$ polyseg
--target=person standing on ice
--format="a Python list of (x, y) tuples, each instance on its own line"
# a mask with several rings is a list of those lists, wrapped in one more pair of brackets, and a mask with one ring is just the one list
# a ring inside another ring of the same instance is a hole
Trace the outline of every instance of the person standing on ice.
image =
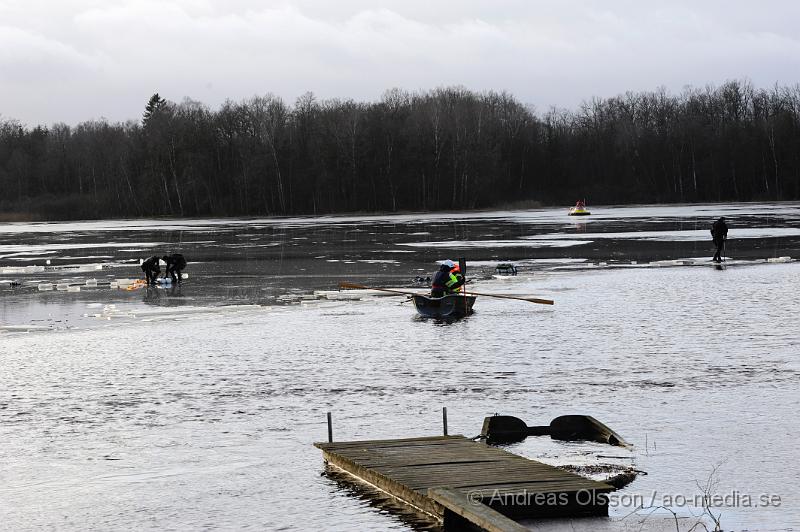
[(145, 273), (148, 286), (149, 285), (155, 285), (157, 281), (158, 274), (160, 273), (159, 261), (159, 257), (153, 256), (142, 262), (141, 267), (142, 271)]
[(717, 248), (714, 257), (711, 259), (715, 262), (721, 262), (724, 251), (725, 241), (727, 240), (728, 228), (723, 217), (721, 217), (713, 223), (710, 231), (712, 236), (713, 242)]

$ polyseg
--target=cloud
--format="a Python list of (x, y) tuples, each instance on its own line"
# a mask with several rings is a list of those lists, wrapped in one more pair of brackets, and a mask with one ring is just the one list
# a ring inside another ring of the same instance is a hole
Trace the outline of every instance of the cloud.
[(63, 80), (95, 71), (100, 66), (97, 58), (80, 52), (70, 45), (24, 29), (0, 25), (0, 69), (4, 84), (16, 84), (45, 83)]
[(0, 113), (31, 123), (75, 122), (103, 115), (115, 121), (138, 117), (149, 95), (156, 91), (177, 102), (185, 96), (216, 106), (227, 98), (239, 99), (272, 91), (290, 101), (309, 90), (321, 96), (374, 100), (388, 88), (427, 89), (456, 83), (477, 90), (508, 90), (523, 101), (544, 109), (551, 105), (575, 107), (584, 99), (665, 86), (676, 92), (686, 85), (719, 84), (727, 79), (749, 77), (757, 85), (798, 83), (800, 48), (794, 24), (800, 9), (791, 2), (772, 2), (757, 11), (748, 3), (716, 0), (652, 4), (623, 0), (599, 3), (588, 0), (537, 1), (499, 0), (493, 2), (463, 1), (310, 0), (280, 1), (230, 0), (224, 3), (207, 0), (135, 1), (110, 0), (32, 0), (2, 3), (0, 13)]

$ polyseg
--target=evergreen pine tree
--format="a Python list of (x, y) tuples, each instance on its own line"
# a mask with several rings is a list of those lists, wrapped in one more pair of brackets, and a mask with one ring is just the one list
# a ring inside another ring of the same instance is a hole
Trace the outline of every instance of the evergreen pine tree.
[(159, 113), (166, 105), (166, 100), (160, 97), (159, 93), (154, 93), (150, 98), (146, 106), (142, 121), (143, 126), (147, 126), (148, 121), (155, 115)]

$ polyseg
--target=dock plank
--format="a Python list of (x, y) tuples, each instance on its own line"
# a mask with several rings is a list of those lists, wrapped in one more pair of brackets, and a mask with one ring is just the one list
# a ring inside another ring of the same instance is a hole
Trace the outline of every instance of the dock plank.
[(462, 492), (448, 488), (436, 488), (430, 490), (428, 494), (434, 501), (442, 505), (446, 510), (454, 513), (460, 517), (488, 532), (527, 532), (528, 528), (522, 526), (510, 519), (482, 504), (475, 504), (466, 497)]

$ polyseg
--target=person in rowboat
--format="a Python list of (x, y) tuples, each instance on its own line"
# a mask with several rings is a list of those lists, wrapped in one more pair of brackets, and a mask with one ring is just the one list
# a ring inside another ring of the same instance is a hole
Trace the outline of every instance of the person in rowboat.
[(449, 259), (443, 262), (434, 276), (432, 283), (431, 297), (437, 298), (452, 294), (458, 293), (465, 282), (463, 275), (461, 274), (459, 266)]
[(712, 224), (711, 231), (713, 242), (717, 248), (714, 257), (711, 259), (715, 262), (721, 262), (725, 243), (727, 238), (728, 228), (723, 217), (721, 217)]

